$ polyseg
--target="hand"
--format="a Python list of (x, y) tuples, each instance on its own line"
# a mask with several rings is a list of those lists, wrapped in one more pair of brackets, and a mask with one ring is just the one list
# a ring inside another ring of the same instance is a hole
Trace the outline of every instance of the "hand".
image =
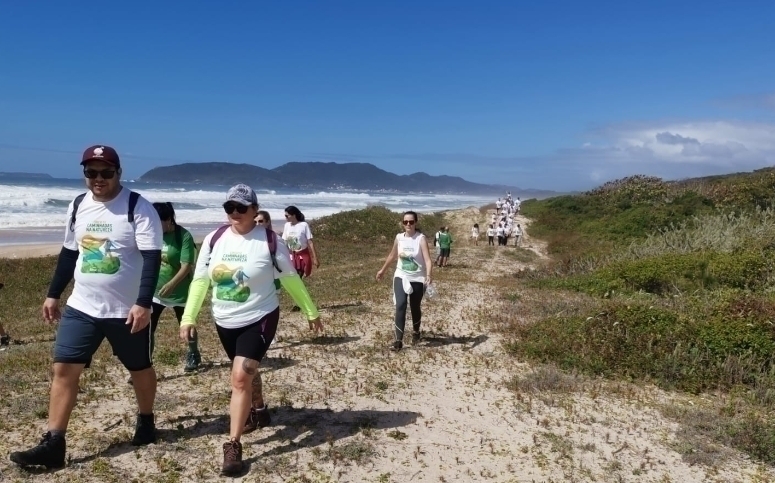
[(139, 332), (150, 324), (151, 309), (142, 307), (138, 305), (133, 305), (128, 314), (126, 324), (132, 326), (130, 333), (133, 334)]
[(310, 330), (313, 330), (316, 334), (319, 333), (323, 332), (323, 325), (319, 317), (316, 318), (308, 321)]
[(316, 258), (313, 262), (316, 268), (319, 268), (320, 264), (319, 259)]
[(159, 296), (161, 297), (165, 297), (171, 293), (174, 289), (174, 285), (173, 287), (171, 283), (166, 283), (168, 284), (163, 285), (161, 289), (159, 291)]
[(382, 279), (384, 274), (384, 270), (382, 269), (378, 271), (376, 275), (376, 280), (378, 281)]
[(58, 322), (61, 318), (61, 313), (59, 305), (59, 299), (50, 298), (46, 298), (43, 305), (42, 310), (43, 317), (46, 322), (52, 324)]
[(428, 286), (432, 283), (432, 279), (431, 276), (426, 276), (424, 281), (424, 285), (427, 286)]
[(193, 340), (196, 336), (196, 327), (193, 325), (183, 325), (180, 327), (179, 334), (180, 338), (182, 341), (187, 343)]

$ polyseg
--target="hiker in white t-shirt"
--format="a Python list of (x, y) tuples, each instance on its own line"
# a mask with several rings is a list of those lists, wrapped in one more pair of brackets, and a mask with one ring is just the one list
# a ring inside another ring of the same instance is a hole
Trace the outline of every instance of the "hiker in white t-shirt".
[(479, 232), (479, 227), (478, 223), (475, 223), (472, 228), (471, 231), (471, 238), (476, 246), (478, 246)]
[(290, 205), (285, 210), (285, 214), (286, 222), (283, 229), (282, 237), (289, 249), (298, 274), (303, 278), (310, 276), (312, 269), (312, 264), (319, 269), (320, 264), (313, 240), (313, 236), (309, 225), (305, 220), (303, 213), (295, 206)]
[(488, 244), (488, 246), (494, 246), (494, 240), (495, 232), (494, 225), (490, 224), (487, 230)]
[(413, 211), (406, 211), (402, 217), (403, 232), (396, 235), (392, 248), (381, 269), (377, 272), (376, 279), (381, 280), (392, 261), (396, 261), (396, 268), (393, 280), (393, 289), (395, 300), (395, 312), (394, 325), (395, 339), (391, 347), (392, 351), (400, 351), (403, 347), (403, 340), (407, 305), (409, 305), (413, 322), (412, 345), (417, 344), (420, 340), (421, 316), (422, 318), (421, 303), (425, 290), (432, 281), (432, 267), (428, 245), (424, 235), (417, 230), (418, 214)]
[(222, 472), (230, 477), (243, 471), (241, 435), (270, 423), (269, 411), (263, 399), (261, 379), (258, 369), (276, 331), (279, 320), (279, 301), (276, 290), (276, 279), (291, 296), (307, 317), (310, 329), (318, 332), (324, 330), (317, 310), (292, 262), (287, 248), (267, 226), (257, 226), (255, 220), (259, 206), (255, 192), (248, 186), (240, 184), (230, 188), (223, 206), (230, 223), (207, 235), (202, 244), (181, 325), (180, 336), (185, 342), (195, 335), (196, 319), (209, 289), (212, 285), (212, 313), (220, 341), (231, 362), (230, 440), (223, 445), (224, 454)]
[[(153, 408), (156, 391), (156, 376), (150, 356), (151, 333), (150, 329), (151, 309), (161, 262), (162, 227), (158, 214), (149, 201), (120, 185), (121, 165), (116, 149), (101, 144), (85, 149), (81, 162), (88, 191), (74, 200), (68, 208), (68, 218), (64, 241), (42, 311), (45, 321), (59, 324), (53, 350), (53, 362), (47, 430), (38, 446), (25, 451), (11, 453), (10, 460), (21, 466), (40, 466), (55, 468), (64, 466), (66, 451), (65, 435), (78, 393), (80, 375), (106, 337), (111, 346), (112, 351), (131, 374), (138, 408), (135, 432), (131, 442), (137, 446), (155, 442), (156, 436)], [(76, 282), (64, 308), (60, 313), (60, 297), (73, 277)]]
[(524, 233), (522, 228), (519, 223), (516, 225), (515, 234), (515, 246), (519, 247)]

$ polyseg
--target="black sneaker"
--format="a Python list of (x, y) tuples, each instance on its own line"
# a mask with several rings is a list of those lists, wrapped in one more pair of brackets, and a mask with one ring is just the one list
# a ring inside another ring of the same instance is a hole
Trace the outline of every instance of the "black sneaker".
[(411, 342), (413, 346), (419, 343), (421, 338), (420, 333), (419, 331), (412, 333), (412, 337)]
[(263, 408), (255, 408), (251, 407), (250, 412), (242, 432), (246, 434), (253, 431), (258, 428), (268, 427), (271, 423), (271, 418), (266, 403)]
[(222, 468), (222, 474), (229, 476), (235, 476), (240, 474), (243, 470), (242, 453), (242, 444), (238, 441), (229, 441), (223, 445), (224, 458)]
[(48, 469), (65, 467), (66, 445), (65, 437), (53, 437), (50, 432), (46, 432), (38, 445), (26, 451), (14, 452), (10, 454), (10, 460), (21, 467), (42, 466)]
[(184, 372), (192, 372), (198, 369), (201, 364), (201, 356), (199, 352), (189, 351), (186, 357), (186, 364), (184, 368)]
[(0, 346), (6, 346), (10, 345), (10, 341), (11, 341), (10, 335), (7, 334), (0, 337)]
[(401, 350), (403, 346), (403, 345), (402, 341), (396, 341), (391, 345), (390, 350), (397, 352)]
[(137, 417), (135, 433), (132, 439), (131, 444), (135, 446), (142, 446), (156, 442), (156, 431), (154, 419), (154, 415), (144, 415), (138, 414)]

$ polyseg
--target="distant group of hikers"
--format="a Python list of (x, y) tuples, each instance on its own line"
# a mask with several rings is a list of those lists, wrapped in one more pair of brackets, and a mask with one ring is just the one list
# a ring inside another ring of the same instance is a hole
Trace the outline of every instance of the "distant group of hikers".
[[(198, 252), (191, 232), (177, 223), (172, 202), (152, 203), (120, 184), (121, 164), (117, 150), (102, 144), (87, 148), (80, 159), (88, 192), (76, 197), (68, 207), (66, 235), (42, 309), (43, 319), (58, 325), (54, 348), (47, 431), (36, 447), (11, 453), (10, 460), (21, 466), (63, 467), (65, 463), (66, 447), (65, 436), (78, 393), (80, 376), (105, 338), (114, 354), (129, 372), (138, 406), (132, 445), (146, 445), (156, 441), (154, 406), (158, 380), (152, 362), (155, 335), (162, 312), (171, 307), (179, 323), (179, 337), (188, 347), (184, 371), (195, 371), (202, 363), (196, 322), (209, 290), (215, 329), (224, 351), (232, 363), (229, 441), (223, 444), (222, 474), (235, 476), (243, 470), (241, 435), (270, 424), (270, 415), (264, 401), (259, 366), (275, 336), (280, 318), (279, 294), (282, 287), (294, 301), (293, 311), (302, 311), (315, 334), (324, 330), (318, 311), (302, 279), (320, 265), (311, 230), (299, 208), (287, 206), (281, 239), (272, 228), (270, 214), (260, 208), (255, 190), (242, 183), (228, 189), (223, 206), (228, 222), (206, 235)], [(376, 278), (381, 279), (391, 263), (396, 262), (393, 280), (395, 310), (393, 351), (402, 349), (407, 306), (413, 318), (412, 343), (420, 341), (421, 301), (433, 278), (428, 242), (417, 228), (418, 214), (408, 210), (402, 217), (403, 230), (395, 237), (393, 246)], [(436, 234), (436, 266), (447, 266), (452, 239), (447, 226)], [(75, 284), (62, 312), (59, 299), (72, 279)], [(0, 343), (8, 344), (10, 338), (0, 326)]]

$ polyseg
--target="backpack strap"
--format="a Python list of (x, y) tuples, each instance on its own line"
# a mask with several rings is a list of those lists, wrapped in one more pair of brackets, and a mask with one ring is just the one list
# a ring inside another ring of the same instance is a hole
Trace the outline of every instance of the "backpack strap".
[(69, 226), (70, 232), (74, 231), (76, 219), (76, 214), (79, 206), (85, 197), (86, 193), (82, 193), (76, 197), (73, 201), (73, 207), (70, 220)]
[(128, 220), (129, 224), (134, 223), (134, 212), (140, 196), (140, 194), (131, 190), (129, 195), (128, 210)]
[(282, 271), (279, 267), (276, 259), (277, 243), (277, 235), (274, 231), (267, 227), (266, 230), (266, 235), (270, 253), (273, 265), (276, 270), (281, 273)]

